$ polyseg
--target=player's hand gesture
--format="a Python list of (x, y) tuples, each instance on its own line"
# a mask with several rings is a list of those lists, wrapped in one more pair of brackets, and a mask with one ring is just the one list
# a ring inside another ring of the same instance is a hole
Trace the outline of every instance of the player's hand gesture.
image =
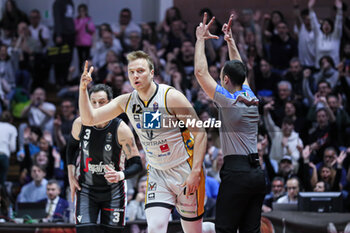
[(185, 194), (187, 198), (190, 195), (196, 194), (195, 193), (199, 186), (200, 182), (200, 174), (197, 174), (193, 172), (191, 172), (189, 176), (188, 176), (186, 180), (182, 185), (182, 187), (185, 187)]
[(80, 88), (83, 90), (87, 90), (86, 89), (88, 85), (92, 80), (92, 79), (91, 75), (94, 69), (94, 68), (95, 67), (91, 66), (88, 72), (88, 61), (85, 62), (84, 70), (81, 76), (80, 84)]
[(212, 18), (208, 24), (206, 24), (207, 20), (207, 14), (205, 11), (204, 15), (203, 20), (196, 29), (196, 35), (197, 39), (205, 39), (203, 40), (212, 39), (218, 39), (219, 37), (215, 35), (212, 35), (209, 30), (210, 26), (211, 26), (215, 19), (215, 17)]
[(223, 25), (222, 30), (224, 34), (224, 38), (226, 42), (231, 42), (229, 41), (233, 40), (232, 31), (232, 23), (234, 16), (235, 15), (231, 14), (228, 22)]
[(105, 168), (107, 171), (104, 176), (108, 182), (113, 183), (117, 183), (119, 182), (121, 178), (119, 172), (116, 171), (107, 165), (105, 165)]

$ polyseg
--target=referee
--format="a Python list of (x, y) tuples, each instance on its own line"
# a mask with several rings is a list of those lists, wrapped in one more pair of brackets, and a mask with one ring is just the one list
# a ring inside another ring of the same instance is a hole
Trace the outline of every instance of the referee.
[(256, 233), (260, 232), (260, 227), (261, 209), (265, 194), (265, 183), (264, 174), (260, 166), (257, 151), (257, 133), (259, 117), (258, 108), (258, 100), (250, 88), (246, 76), (246, 70), (239, 54), (232, 35), (231, 28), (233, 16), (232, 14), (228, 23), (223, 25), (224, 38), (228, 45), (230, 61), (226, 62), (220, 74), (221, 85), (218, 85), (208, 72), (208, 67), (205, 55), (205, 40), (210, 39), (217, 39), (218, 37), (209, 33), (209, 28), (215, 19), (213, 17), (207, 25), (207, 15), (205, 12), (202, 24), (197, 27), (196, 32), (197, 41), (195, 47), (195, 75), (200, 85), (210, 98), (214, 100), (219, 112), (219, 118), (222, 123), (222, 127), (220, 131), (220, 139), (224, 157), (224, 163), (220, 173), (221, 182), (217, 199), (216, 216), (216, 233), (237, 232), (238, 228), (240, 233)]

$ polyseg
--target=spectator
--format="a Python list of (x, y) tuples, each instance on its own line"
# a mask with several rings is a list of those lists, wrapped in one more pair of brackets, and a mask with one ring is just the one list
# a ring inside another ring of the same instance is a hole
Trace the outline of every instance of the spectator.
[(7, 176), (7, 172), (9, 167), (9, 163), (11, 154), (12, 153), (16, 151), (17, 130), (15, 126), (12, 125), (12, 117), (10, 112), (3, 112), (1, 115), (0, 126), (1, 130), (0, 131), (0, 185), (4, 186)]
[(75, 26), (73, 18), (74, 14), (74, 5), (72, 0), (56, 0), (53, 4), (54, 32), (54, 41), (57, 46), (68, 45), (69, 47), (68, 59), (63, 60), (55, 63), (55, 77), (57, 86), (62, 86), (66, 85), (68, 74), (68, 70), (70, 66), (72, 60), (73, 52), (75, 41)]
[(272, 183), (272, 188), (270, 193), (265, 196), (264, 201), (262, 208), (263, 213), (264, 212), (268, 212), (272, 211), (272, 203), (275, 202), (281, 197), (285, 195), (285, 181), (283, 177), (281, 177), (277, 176), (273, 178)]
[(220, 171), (223, 165), (224, 161), (222, 151), (223, 150), (219, 149), (216, 157), (213, 161), (212, 167), (211, 168), (208, 172), (208, 176), (210, 176), (216, 179), (219, 183), (221, 182), (220, 175)]
[(35, 54), (35, 61), (33, 75), (34, 75), (32, 87), (36, 88), (37, 87), (45, 84), (48, 82), (47, 78), (49, 74), (49, 64), (47, 60), (46, 54), (47, 50), (50, 40), (50, 32), (48, 27), (41, 23), (41, 15), (39, 10), (35, 9), (30, 12), (29, 20), (30, 18), (29, 32), (30, 30), (31, 38), (34, 39), (39, 44), (39, 48), (38, 53)]
[(171, 24), (174, 20), (181, 19), (182, 19), (180, 10), (177, 7), (173, 6), (175, 7), (171, 7), (166, 10), (164, 19), (163, 20), (157, 27), (157, 31), (161, 33), (161, 34), (165, 34), (170, 32), (170, 28)]
[(338, 72), (335, 68), (335, 65), (333, 59), (329, 56), (323, 56), (319, 61), (319, 66), (321, 69), (319, 72), (314, 75), (314, 83), (317, 84), (322, 80), (327, 81), (330, 85), (333, 90), (337, 84), (338, 80), (339, 73)]
[(118, 70), (118, 68), (116, 67), (121, 66), (117, 63), (114, 63), (112, 68), (112, 72), (110, 77), (109, 77), (111, 81), (109, 82), (111, 87), (112, 87), (113, 94), (113, 98), (117, 97), (117, 96), (121, 95), (122, 91), (122, 87), (126, 79), (123, 74), (116, 74), (116, 70)]
[(330, 191), (329, 185), (326, 182), (322, 181), (318, 181), (316, 184), (315, 189), (314, 187), (314, 192), (326, 192)]
[(140, 33), (136, 31), (132, 31), (128, 34), (128, 38), (129, 44), (124, 44), (123, 40), (122, 43), (124, 57), (126, 57), (127, 54), (133, 51), (142, 50), (142, 39)]
[(17, 153), (17, 159), (20, 163), (20, 173), (25, 173), (21, 176), (25, 177), (29, 171), (32, 163), (32, 159), (34, 155), (35, 154), (40, 151), (39, 145), (39, 141), (43, 134), (40, 128), (35, 126), (27, 127), (26, 124), (23, 130), (22, 137), (21, 136), (21, 129), (19, 130), (20, 134), (19, 135), (19, 146), (20, 150)]
[(160, 44), (156, 30), (155, 26), (156, 28), (155, 22), (151, 22), (147, 23), (143, 23), (141, 26), (142, 30), (142, 39), (143, 41), (147, 41), (151, 44), (156, 46), (158, 49), (160, 46)]
[[(130, 201), (130, 202), (127, 207), (127, 215), (128, 221), (141, 220), (146, 220), (145, 212), (144, 209), (144, 205), (145, 195), (147, 187), (147, 177), (144, 176), (139, 179), (138, 184), (137, 193), (135, 199)], [(157, 184), (153, 183), (155, 184), (149, 184), (150, 186), (155, 185), (153, 188), (157, 188), (156, 187)]]
[(165, 48), (166, 52), (165, 53), (173, 52), (175, 48), (179, 48), (181, 47), (183, 42), (187, 40), (190, 40), (190, 36), (185, 32), (185, 27), (184, 22), (180, 19), (175, 19), (171, 22), (170, 26), (170, 30), (168, 33), (164, 34), (162, 40), (161, 38), (162, 43), (162, 47)]
[[(350, 61), (349, 63), (346, 67), (345, 64), (346, 63), (340, 63), (339, 67), (338, 65), (339, 76), (340, 86), (339, 90), (342, 95), (347, 99), (350, 99), (350, 84), (349, 80), (350, 76)], [(344, 109), (348, 112), (350, 112), (350, 101), (345, 101), (347, 102), (343, 103), (344, 107)]]
[(69, 219), (69, 214), (67, 210), (68, 210), (69, 205), (67, 201), (59, 196), (61, 192), (61, 189), (59, 183), (55, 180), (49, 180), (47, 184), (47, 185), (46, 191), (47, 197), (44, 201), (46, 202), (46, 211), (47, 215), (46, 219), (50, 221), (63, 221), (65, 217)]
[(272, 180), (277, 176), (283, 177), (286, 180), (293, 176), (294, 176), (297, 174), (294, 172), (294, 168), (292, 162), (291, 156), (286, 155), (280, 160), (278, 164), (278, 168), (277, 173), (275, 170), (267, 153), (266, 155), (265, 153), (264, 157), (263, 157), (267, 173), (268, 178), (271, 180)]
[(270, 54), (270, 58), (271, 64), (274, 68), (279, 74), (283, 74), (288, 67), (289, 66), (289, 62), (292, 58), (297, 56), (298, 54), (297, 47), (297, 43), (289, 34), (289, 30), (287, 24), (282, 21), (277, 24), (277, 35), (272, 36), (271, 41)]
[[(28, 28), (28, 24), (24, 22), (18, 23), (17, 33), (18, 37), (15, 43), (14, 52), (17, 52), (19, 57), (19, 71), (16, 72), (16, 82), (18, 86), (21, 86), (26, 90), (31, 90), (31, 85), (34, 77), (35, 84), (38, 84), (36, 73), (34, 72), (35, 66), (38, 61), (36, 60), (37, 56), (35, 56), (41, 52), (41, 46), (40, 42), (36, 40), (32, 37)], [(24, 80), (19, 79), (19, 75), (21, 75)], [(20, 80), (21, 85), (19, 83)]]
[(300, 188), (300, 186), (298, 178), (294, 177), (290, 178), (289, 178), (286, 183), (287, 194), (281, 197), (277, 200), (277, 203), (298, 203), (298, 196)]
[(90, 58), (90, 51), (92, 44), (93, 35), (95, 31), (95, 26), (91, 18), (88, 14), (88, 8), (86, 4), (80, 4), (78, 7), (78, 17), (74, 20), (75, 26), (76, 35), (75, 44), (77, 47), (78, 54), (79, 58), (79, 66), (80, 72), (83, 68), (83, 63)]
[[(21, 168), (21, 180), (25, 183), (31, 180), (30, 175), (27, 174), (33, 164), (37, 164), (44, 168), (46, 173), (45, 178), (50, 179), (54, 178), (58, 180), (63, 180), (65, 176), (63, 169), (63, 162), (60, 155), (57, 151), (52, 145), (52, 139), (50, 134), (46, 133), (40, 137), (38, 145), (39, 147), (39, 151), (32, 154), (30, 150), (28, 150), (28, 146), (25, 146), (25, 156)], [(63, 187), (63, 181), (62, 184)]]
[(102, 43), (98, 43), (93, 54), (92, 61), (94, 65), (98, 68), (100, 68), (105, 65), (106, 61), (106, 56), (109, 50), (111, 50), (117, 54), (119, 57), (122, 51), (122, 47), (120, 42), (119, 39), (114, 38), (112, 32), (107, 31), (103, 31), (102, 34)]
[(31, 176), (33, 180), (33, 181), (23, 186), (19, 195), (17, 199), (17, 202), (37, 202), (46, 198), (47, 198), (46, 189), (47, 184), (47, 180), (44, 178), (46, 174), (45, 169), (38, 165), (33, 165), (31, 169)]
[[(340, 166), (338, 166), (338, 161), (340, 161), (345, 154), (343, 153), (346, 153), (342, 151), (338, 157), (337, 152), (334, 147), (327, 147), (324, 151), (323, 157), (323, 161), (320, 162), (316, 164), (316, 167), (319, 174), (321, 169), (324, 166), (331, 168), (335, 171), (339, 168), (340, 170), (340, 179), (339, 181), (342, 187), (345, 187), (348, 182), (347, 183), (346, 176), (347, 174), (345, 168)], [(337, 158), (340, 157), (339, 159)]]
[(303, 93), (305, 98), (306, 96), (307, 104), (308, 106), (312, 105), (316, 100), (317, 104), (319, 101), (318, 97), (325, 97), (332, 92), (332, 89), (330, 83), (325, 80), (323, 80), (321, 79), (317, 84), (317, 91), (314, 96), (312, 89), (311, 91), (310, 85), (314, 86), (312, 80), (310, 80), (311, 74), (311, 70), (307, 69), (305, 71), (304, 69), (303, 75), (304, 79), (303, 80)]
[(335, 18), (335, 23), (329, 18), (323, 20), (322, 24), (320, 25), (315, 12), (313, 8), (315, 4), (316, 0), (309, 0), (308, 5), (310, 13), (311, 24), (315, 37), (315, 44), (316, 42), (315, 51), (315, 62), (316, 68), (320, 68), (320, 64), (317, 63), (317, 61), (320, 61), (323, 56), (330, 56), (333, 60), (336, 66), (340, 61), (339, 55), (341, 39), (342, 31), (342, 23), (343, 19), (342, 12), (342, 0), (335, 0), (335, 5), (337, 9), (336, 20)]
[(294, 123), (292, 119), (287, 117), (283, 118), (282, 127), (280, 128), (276, 125), (272, 119), (269, 111), (270, 111), (272, 107), (272, 103), (269, 103), (264, 106), (264, 122), (269, 135), (272, 142), (270, 154), (270, 158), (275, 160), (278, 162), (282, 159), (285, 154), (291, 156), (294, 167), (297, 172), (298, 168), (299, 152), (296, 146), (302, 146), (303, 144), (299, 136), (299, 134), (294, 131)]
[[(147, 185), (152, 188), (156, 188), (157, 183), (148, 184), (147, 181), (147, 176), (143, 176), (139, 179), (138, 184), (137, 192), (135, 199), (130, 201), (128, 205), (127, 206), (126, 213), (126, 217), (128, 221), (142, 220), (144, 221), (146, 220), (145, 209), (144, 210), (145, 202), (145, 197), (146, 193)], [(130, 227), (132, 233), (139, 233), (144, 232), (142, 231), (146, 229), (143, 229), (139, 226), (136, 224), (131, 224)]]
[(347, 132), (349, 132), (350, 121), (350, 117), (349, 115), (341, 105), (340, 103), (339, 96), (330, 94), (332, 95), (327, 95), (327, 102), (329, 107), (333, 113), (336, 119), (337, 133), (337, 138), (339, 141), (339, 145), (343, 146), (347, 145), (346, 140), (346, 138), (350, 138)]
[(339, 183), (340, 179), (340, 174), (339, 169), (336, 170), (330, 167), (324, 165), (324, 166), (321, 167), (319, 171), (319, 180), (323, 181), (328, 184), (331, 188), (330, 187), (330, 191), (340, 191), (340, 187)]
[(327, 110), (323, 108), (321, 108), (316, 111), (316, 123), (314, 127), (309, 131), (309, 138), (308, 136), (309, 142), (307, 143), (311, 145), (311, 150), (315, 151), (314, 155), (311, 159), (314, 163), (318, 163), (321, 159), (323, 154), (323, 151), (326, 147), (331, 146), (337, 146), (336, 129), (335, 121), (334, 123), (335, 118), (331, 120)]
[(56, 108), (54, 104), (47, 102), (46, 101), (46, 92), (43, 88), (37, 87), (33, 92), (31, 96), (31, 104), (29, 105), (25, 108), (24, 109), (22, 113), (22, 117), (27, 116), (28, 120), (30, 126), (35, 126), (40, 127), (43, 131), (47, 131), (51, 133), (52, 134), (53, 133), (53, 129), (54, 115), (56, 111)]
[(303, 142), (307, 134), (307, 130), (305, 117), (297, 115), (297, 108), (299, 107), (296, 101), (287, 101), (285, 104), (285, 117), (288, 117), (292, 119), (294, 123), (294, 129), (299, 135)]
[(281, 79), (281, 77), (274, 72), (272, 70), (270, 63), (264, 58), (260, 60), (259, 70), (255, 73), (254, 77), (255, 77), (254, 83), (255, 82), (256, 91), (259, 96), (263, 95), (264, 94), (262, 93), (267, 91), (271, 93), (271, 95), (276, 95), (277, 93), (277, 83), (279, 83)]
[(61, 161), (63, 162), (60, 155), (55, 148), (49, 147), (48, 146), (48, 151), (44, 150), (41, 149), (40, 152), (36, 153), (33, 158), (33, 163), (38, 165), (44, 168), (46, 172), (46, 176), (45, 177), (47, 180), (52, 179), (56, 179), (60, 182), (59, 186), (64, 187), (63, 182), (63, 180), (65, 176), (63, 168), (63, 166), (61, 166)]
[(66, 145), (69, 138), (73, 122), (75, 120), (76, 116), (76, 108), (74, 103), (73, 100), (69, 99), (65, 99), (61, 102), (60, 109), (60, 115), (57, 115), (54, 121), (54, 140), (62, 157), (63, 157), (63, 161), (66, 161), (65, 158)]
[(121, 41), (127, 45), (130, 45), (130, 41), (129, 36), (131, 32), (136, 32), (140, 37), (141, 35), (141, 28), (137, 24), (132, 21), (132, 13), (130, 9), (128, 8), (124, 8), (120, 11), (119, 20), (116, 24), (112, 25), (112, 29), (115, 36), (116, 37)]
[(41, 15), (39, 10), (35, 9), (31, 11), (29, 16), (30, 22), (30, 24), (28, 28), (33, 39), (40, 43), (41, 48), (41, 52), (45, 52), (50, 39), (50, 32), (48, 27), (41, 23)]
[(277, 35), (278, 34), (277, 29), (278, 22), (279, 23), (284, 21), (284, 16), (280, 11), (276, 10), (275, 10), (270, 14), (265, 14), (264, 17), (264, 25), (263, 29), (264, 35), (268, 41), (273, 35)]
[(274, 120), (277, 126), (281, 126), (283, 118), (286, 116), (284, 115), (285, 109), (285, 104), (287, 101), (294, 100), (293, 91), (292, 86), (290, 82), (285, 80), (283, 80), (277, 83), (277, 95), (275, 98), (273, 105), (274, 105), (271, 113)]
[(2, 108), (4, 108), (9, 110), (9, 106), (13, 93), (13, 91), (16, 86), (16, 80), (15, 73), (18, 67), (18, 62), (17, 55), (15, 52), (11, 57), (8, 53), (8, 48), (7, 46), (3, 44), (4, 45), (0, 45), (0, 97), (3, 102), (4, 103), (0, 103), (1, 106), (2, 104)]
[(27, 22), (28, 24), (28, 19), (26, 14), (20, 10), (17, 6), (16, 1), (12, 0), (7, 0), (5, 4), (5, 8), (0, 22), (2, 28), (8, 31), (11, 36), (15, 35), (17, 29), (17, 25), (21, 22)]
[(301, 63), (299, 59), (295, 57), (296, 58), (292, 58), (289, 63), (289, 68), (287, 73), (285, 74), (284, 79), (288, 81), (292, 84), (292, 88), (294, 92), (295, 96), (295, 99), (300, 100), (302, 100), (303, 96), (302, 88), (303, 82), (303, 69)]
[(315, 35), (313, 30), (312, 30), (310, 18), (308, 9), (305, 9), (300, 12), (298, 3), (294, 6), (294, 11), (296, 18), (297, 31), (298, 39), (298, 52), (301, 65), (305, 67), (312, 68), (315, 66), (315, 60), (316, 62), (315, 53)]

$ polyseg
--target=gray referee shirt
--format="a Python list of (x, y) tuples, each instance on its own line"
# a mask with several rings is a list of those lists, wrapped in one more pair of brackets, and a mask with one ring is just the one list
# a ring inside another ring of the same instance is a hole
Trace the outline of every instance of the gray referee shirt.
[(219, 114), (219, 120), (221, 120), (221, 124), (220, 135), (221, 145), (224, 156), (229, 155), (247, 155), (253, 153), (257, 153), (257, 135), (259, 118), (258, 105), (258, 100), (248, 85), (242, 85), (242, 90), (234, 93), (231, 93), (218, 84), (214, 95), (214, 100), (218, 108)]

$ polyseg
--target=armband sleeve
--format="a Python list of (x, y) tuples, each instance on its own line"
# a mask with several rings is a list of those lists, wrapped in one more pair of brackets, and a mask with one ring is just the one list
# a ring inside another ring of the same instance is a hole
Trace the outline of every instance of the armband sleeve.
[(126, 168), (123, 172), (125, 176), (125, 179), (127, 179), (131, 178), (136, 175), (140, 172), (142, 171), (142, 164), (141, 160), (139, 156), (135, 156), (127, 160), (127, 164)]

